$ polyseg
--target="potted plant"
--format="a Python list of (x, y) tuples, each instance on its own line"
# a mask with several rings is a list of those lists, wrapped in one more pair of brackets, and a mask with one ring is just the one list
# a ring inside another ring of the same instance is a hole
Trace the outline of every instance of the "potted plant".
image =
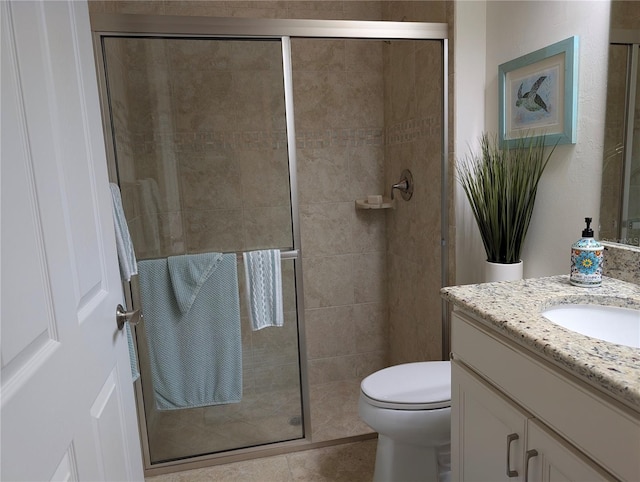
[[(466, 195), (478, 226), (487, 256), (488, 271), (485, 276), (487, 281), (495, 281), (522, 278), (522, 267), (521, 252), (529, 226), (534, 207), (539, 181), (555, 149), (554, 145), (547, 153), (544, 136), (526, 136), (518, 140), (512, 148), (507, 142), (499, 143), (496, 138), (485, 133), (481, 136), (480, 153), (473, 153), (457, 165), (457, 177)], [(494, 272), (501, 267), (508, 268), (506, 275)]]

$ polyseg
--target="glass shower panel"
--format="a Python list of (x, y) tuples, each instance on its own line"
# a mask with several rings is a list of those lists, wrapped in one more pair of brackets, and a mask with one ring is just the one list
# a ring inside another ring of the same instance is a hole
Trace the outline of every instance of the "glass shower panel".
[(631, 142), (626, 144), (630, 146), (631, 153), (628, 159), (629, 164), (628, 173), (628, 183), (626, 193), (625, 207), (627, 224), (626, 243), (631, 245), (640, 246), (640, 45), (633, 45), (636, 70), (632, 73), (635, 77), (635, 104), (629, 106), (630, 112), (629, 117), (631, 120), (633, 127), (630, 131)]
[(611, 44), (609, 48), (609, 64), (607, 88), (607, 112), (605, 128), (603, 175), (601, 202), (601, 225), (600, 234), (602, 239), (631, 245), (640, 246), (640, 46), (636, 44)]
[[(298, 346), (295, 279), (296, 259), (282, 260), (284, 326), (253, 330), (248, 316), (242, 252), (267, 249), (286, 251), (294, 248), (283, 80), (282, 48), (280, 40), (205, 39), (105, 37), (103, 47), (117, 173), (125, 211), (138, 261), (214, 252), (236, 256), (242, 348), (242, 395), (241, 402), (159, 411), (154, 401), (146, 326), (143, 321), (136, 330), (145, 418), (150, 464), (304, 437)], [(136, 279), (132, 285), (134, 304), (140, 301)]]
[(600, 238), (606, 240), (619, 242), (622, 218), (622, 210), (621, 199), (624, 183), (624, 141), (626, 110), (628, 46), (612, 44), (609, 48), (609, 62), (607, 86), (607, 106), (604, 145), (603, 174), (600, 217)]

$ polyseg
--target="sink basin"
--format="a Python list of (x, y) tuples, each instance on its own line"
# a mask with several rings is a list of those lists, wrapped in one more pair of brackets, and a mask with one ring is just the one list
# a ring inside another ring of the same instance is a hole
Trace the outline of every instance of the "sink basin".
[(640, 348), (640, 310), (609, 306), (585, 304), (567, 304), (552, 307), (543, 311), (542, 315), (552, 322), (563, 327), (587, 336), (618, 344), (636, 348)]

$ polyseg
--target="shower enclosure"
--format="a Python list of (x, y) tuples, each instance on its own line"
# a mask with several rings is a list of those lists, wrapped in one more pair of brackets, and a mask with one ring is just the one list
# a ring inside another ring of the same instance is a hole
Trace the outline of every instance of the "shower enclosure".
[[(445, 318), (437, 290), (447, 282), (447, 152), (446, 25), (416, 23), (203, 18), (102, 15), (92, 17), (112, 178), (119, 186), (138, 261), (204, 253), (236, 254), (241, 317), (242, 399), (238, 402), (160, 411), (154, 401), (146, 320), (134, 329), (141, 375), (136, 385), (145, 467), (149, 475), (181, 467), (286, 451), (297, 447), (374, 435), (356, 416), (360, 379), (385, 365), (418, 359), (439, 359), (447, 344)], [(248, 316), (242, 252), (278, 249), (282, 264), (284, 326), (253, 330)], [(356, 211), (354, 201), (371, 193), (388, 193), (403, 168), (410, 168), (417, 179), (413, 201), (396, 200), (395, 209), (384, 212)], [(131, 307), (144, 307), (136, 277), (126, 291)], [(432, 262), (426, 274), (422, 252)], [(411, 86), (402, 85), (413, 74)]]

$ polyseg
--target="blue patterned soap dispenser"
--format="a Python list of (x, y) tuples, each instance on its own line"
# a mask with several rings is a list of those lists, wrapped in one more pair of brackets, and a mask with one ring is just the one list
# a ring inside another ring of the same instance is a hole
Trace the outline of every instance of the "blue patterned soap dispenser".
[(590, 226), (592, 218), (585, 218), (586, 226), (582, 233), (582, 238), (572, 245), (571, 252), (571, 261), (570, 284), (582, 287), (596, 287), (601, 285), (602, 279), (603, 255), (603, 247), (598, 241), (593, 238), (594, 234)]

